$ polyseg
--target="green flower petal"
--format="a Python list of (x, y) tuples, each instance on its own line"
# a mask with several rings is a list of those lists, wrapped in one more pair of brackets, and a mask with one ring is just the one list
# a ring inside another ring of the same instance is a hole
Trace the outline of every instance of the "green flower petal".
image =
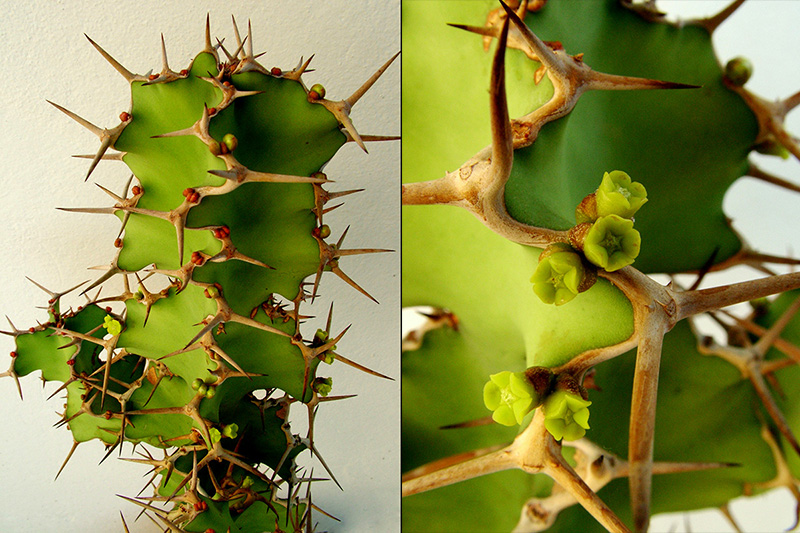
[(585, 436), (586, 430), (582, 427), (576, 424), (570, 424), (566, 426), (562, 436), (563, 439), (567, 441), (577, 440)]
[(573, 413), (573, 420), (584, 429), (589, 429), (588, 421), (589, 417), (589, 410), (586, 408)]
[(517, 424), (516, 417), (514, 413), (510, 407), (506, 405), (503, 405), (493, 412), (492, 417), (494, 421), (500, 424), (507, 426), (512, 426)]
[(566, 425), (564, 421), (560, 419), (545, 419), (545, 426), (546, 428), (556, 440), (561, 440), (563, 437), (566, 429)]
[(512, 407), (515, 418), (517, 424), (521, 424), (524, 418), (532, 409), (533, 399), (529, 397), (527, 398), (522, 398), (518, 400), (514, 403)]
[(501, 392), (499, 388), (494, 382), (490, 381), (485, 384), (484, 389), (484, 402), (487, 408), (493, 411), (497, 409), (501, 404)]

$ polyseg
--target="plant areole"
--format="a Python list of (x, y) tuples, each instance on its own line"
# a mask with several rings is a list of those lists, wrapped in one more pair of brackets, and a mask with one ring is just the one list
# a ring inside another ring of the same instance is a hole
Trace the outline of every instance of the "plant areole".
[[(742, 2), (706, 19), (672, 24), (651, 2), (615, 1), (578, 2), (408, 1), (403, 5), (404, 88), (403, 305), (433, 307), (420, 329), (411, 332), (403, 361), (403, 524), (407, 532), (494, 531), (647, 531), (653, 513), (726, 506), (732, 499), (778, 487), (788, 488), (797, 499), (800, 414), (795, 391), (800, 390), (797, 346), (800, 273), (774, 274), (781, 264), (797, 265), (796, 259), (760, 253), (755, 242), (745, 247), (722, 208), (723, 195), (745, 174), (797, 192), (797, 185), (763, 171), (747, 159), (752, 150), (800, 157), (798, 142), (784, 127), (785, 115), (800, 103), (798, 93), (772, 103), (743, 87), (751, 69), (741, 61), (728, 65), (713, 54), (712, 34)], [(487, 376), (518, 373), (533, 367), (547, 367), (556, 378), (555, 392), (540, 395), (541, 407), (528, 414), (520, 427), (489, 423), (486, 406), (515, 423), (518, 395), (503, 394), (503, 384), (486, 385)], [(743, 264), (759, 270), (739, 283), (720, 285), (709, 272)], [(694, 316), (710, 317), (725, 330), (713, 338), (699, 331)], [(596, 272), (597, 282), (585, 292), (577, 291), (579, 267)], [(750, 316), (729, 306), (759, 300)], [(682, 273), (668, 283), (647, 273)]]
[[(346, 142), (385, 141), (393, 137), (360, 136), (349, 116), (350, 110), (394, 60), (394, 56), (346, 100), (331, 101), (319, 84), (309, 91), (302, 79), (311, 59), (291, 70), (267, 69), (255, 60), (251, 27), (243, 40), (234, 21), (235, 44), (213, 44), (207, 19), (204, 47), (187, 68), (177, 71), (170, 69), (162, 36), (162, 70), (146, 76), (130, 72), (90, 38), (89, 42), (131, 86), (131, 105), (114, 128), (100, 128), (57, 104), (52, 105), (99, 137), (101, 146), (90, 162), (86, 180), (102, 160), (121, 160), (131, 169), (132, 177), (115, 192), (101, 187), (113, 201), (110, 207), (64, 208), (75, 212), (114, 215), (122, 224), (114, 244), (117, 252), (106, 271), (97, 279), (58, 293), (46, 289), (48, 319), (28, 329), (4, 331), (17, 343), (9, 369), (3, 375), (15, 379), (40, 370), (44, 380), (63, 383), (56, 392), (67, 396), (59, 425), (68, 427), (75, 443), (61, 470), (80, 443), (98, 438), (106, 445), (106, 458), (127, 443), (158, 448), (137, 447), (132, 461), (148, 466), (155, 495), (125, 498), (169, 531), (307, 531), (314, 527), (310, 483), (325, 478), (318, 472), (313, 476), (298, 466), (297, 455), (308, 449), (338, 486), (312, 435), (320, 402), (337, 399), (332, 379), (316, 375), (320, 361), (337, 362), (386, 378), (332, 350), (346, 348), (345, 330), (334, 330), (332, 305), (324, 331), (306, 339), (299, 326), (310, 317), (301, 310), (318, 295), (324, 271), (334, 273), (365, 301), (374, 297), (345, 273), (349, 256), (388, 251), (371, 248), (348, 249), (343, 243), (346, 232), (322, 222), (332, 200), (357, 191), (333, 191), (323, 168)], [(304, 436), (293, 432), (288, 420), (291, 406), (308, 412), (308, 431)], [(63, 296), (86, 295), (87, 304), (67, 308)], [(120, 282), (121, 292), (112, 293), (110, 280)]]

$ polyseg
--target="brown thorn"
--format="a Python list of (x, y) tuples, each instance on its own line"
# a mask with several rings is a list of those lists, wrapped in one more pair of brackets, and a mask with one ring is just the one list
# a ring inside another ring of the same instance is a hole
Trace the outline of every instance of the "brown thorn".
[(490, 425), (494, 423), (494, 421), (490, 415), (479, 419), (473, 420), (457, 423), (441, 426), (437, 429), (443, 430), (458, 429), (473, 427), (478, 427), (486, 425)]
[(232, 23), (235, 37), (238, 49), (236, 54), (233, 55), (238, 58), (238, 52), (241, 51), (243, 43), (242, 41), (237, 23), (236, 23), (234, 15), (231, 15)]
[[(401, 136), (370, 135), (360, 135), (361, 141), (365, 142), (374, 142), (389, 141), (400, 140)], [(348, 133), (350, 132), (345, 131), (346, 141), (344, 142), (355, 142), (355, 139)]]
[(114, 214), (120, 210), (113, 207), (101, 208), (70, 208), (58, 207), (55, 209), (62, 211), (67, 212), (87, 214)]
[(800, 296), (795, 298), (792, 303), (775, 322), (761, 337), (754, 346), (756, 352), (763, 357), (774, 344), (777, 338), (779, 338), (785, 328), (800, 309)]
[(205, 46), (203, 52), (211, 54), (217, 57), (216, 49), (214, 47), (211, 42), (210, 21), (210, 13), (207, 13), (206, 23), (205, 28)]
[(111, 64), (113, 68), (119, 72), (129, 83), (135, 81), (140, 78), (129, 71), (124, 67), (102, 48), (89, 37), (85, 33), (84, 35), (87, 39), (100, 54), (105, 59)]
[[(513, 163), (513, 139), (506, 97), (505, 82), (505, 54), (507, 43), (509, 27), (509, 22), (507, 18), (503, 24), (491, 68), (490, 95), (490, 107), (492, 142), (492, 159), (491, 164), (494, 175), (508, 177)], [(509, 8), (503, 3), (504, 10)]]
[(332, 266), (331, 271), (346, 283), (371, 300), (376, 303), (380, 303), (364, 289), (343, 272), (338, 266)]
[(706, 18), (689, 21), (689, 24), (699, 25), (707, 30), (711, 34), (730, 16), (744, 3), (744, 0), (734, 0), (732, 3), (715, 15)]
[(326, 327), (325, 331), (329, 334), (331, 330), (332, 321), (332, 317), (334, 302), (331, 302), (329, 309), (329, 311), (326, 323)]
[(746, 175), (753, 178), (778, 186), (794, 192), (800, 192), (800, 185), (796, 184), (767, 172), (753, 164), (751, 162)]
[(46, 101), (90, 131), (102, 139), (103, 133), (103, 129), (98, 127), (95, 125), (63, 107), (47, 99)]
[(752, 365), (748, 365), (750, 370), (749, 375), (750, 380), (756, 392), (765, 408), (780, 432), (785, 437), (796, 453), (800, 454), (800, 444), (795, 437), (784, 416), (771, 394), (761, 372), (756, 369), (752, 368)]
[(351, 107), (366, 93), (401, 53), (397, 52), (383, 65), (360, 87), (349, 97), (344, 100)]
[[(99, 160), (104, 160), (123, 161), (123, 158), (126, 154), (126, 152), (116, 152), (112, 153), (103, 153)], [(96, 158), (98, 154), (77, 154), (72, 156), (73, 158), (92, 159)]]
[(246, 376), (248, 379), (252, 379), (249, 374), (244, 371), (240, 365), (217, 345), (213, 344), (208, 348), (219, 356), (226, 362), (239, 372)]
[(350, 360), (344, 357), (337, 353), (334, 358), (356, 369), (371, 375), (389, 380), (394, 381), (394, 378), (389, 377)]
[(334, 253), (334, 257), (338, 258), (339, 257), (359, 255), (378, 253), (387, 253), (394, 252), (394, 250), (384, 249), (337, 249)]

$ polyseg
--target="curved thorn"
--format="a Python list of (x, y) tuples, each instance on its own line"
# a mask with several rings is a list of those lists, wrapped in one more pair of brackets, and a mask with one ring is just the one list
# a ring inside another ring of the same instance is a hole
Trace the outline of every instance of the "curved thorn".
[(492, 66), (490, 88), (490, 108), (492, 139), (492, 168), (495, 174), (507, 178), (510, 174), (513, 161), (513, 139), (506, 97), (505, 84), (505, 67), (504, 62), (509, 26), (508, 18), (503, 24)]
[(531, 31), (510, 7), (501, 1), (501, 5), (508, 15), (506, 21), (510, 21), (515, 24), (526, 42), (531, 48), (536, 55), (539, 61), (548, 71), (563, 74), (564, 68), (562, 61), (556, 56), (552, 49), (548, 46)]

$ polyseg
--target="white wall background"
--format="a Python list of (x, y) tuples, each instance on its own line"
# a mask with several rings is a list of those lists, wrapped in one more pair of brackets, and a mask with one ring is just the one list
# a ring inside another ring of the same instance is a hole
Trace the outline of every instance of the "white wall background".
[[(244, 32), (248, 18), (252, 21), (255, 50), (268, 52), (260, 61), (267, 67), (293, 68), (301, 57), (316, 54), (307, 83), (324, 82), (330, 98), (345, 98), (399, 49), (399, 1), (230, 0), (226, 2), (192, 2), (79, 0), (70, 2), (23, 0), (4, 6), (0, 36), (7, 49), (0, 59), (2, 104), (0, 108), (0, 243), (0, 315), (6, 314), (22, 329), (45, 315), (34, 307), (45, 303), (48, 297), (24, 279), (26, 275), (52, 289), (63, 290), (96, 274), (85, 268), (107, 263), (113, 256), (112, 242), (119, 225), (111, 216), (71, 214), (54, 210), (58, 206), (108, 206), (108, 199), (92, 181), (118, 191), (129, 174), (123, 163), (102, 162), (88, 183), (82, 182), (89, 163), (69, 155), (94, 152), (98, 139), (45, 102), (49, 98), (102, 127), (115, 125), (130, 101), (127, 84), (82, 36), (88, 34), (131, 71), (160, 70), (160, 33), (164, 34), (172, 70), (184, 68), (202, 47), (206, 12), (211, 14), (212, 34), (234, 43), (230, 17), (235, 15)], [(139, 510), (114, 494), (136, 495), (145, 482), (145, 468), (111, 458), (97, 467), (104, 449), (96, 442), (81, 445), (57, 482), (52, 479), (73, 442), (66, 429), (53, 429), (62, 400), (43, 401), (56, 387), (42, 387), (34, 374), (22, 380), (25, 402), (20, 401), (11, 378), (0, 381), (0, 532), (122, 532), (119, 514), (122, 510), (132, 531), (158, 531), (146, 517), (133, 524)], [(341, 524), (320, 516), (320, 530), (356, 532), (399, 531), (399, 384), (367, 376), (343, 365), (332, 365), (335, 394), (358, 394), (358, 398), (321, 406), (314, 439), (345, 491), (328, 482), (315, 485), (315, 502), (342, 520)], [(391, 376), (399, 378), (399, 253), (346, 258), (341, 267), (382, 303), (372, 303), (329, 273), (324, 276), (322, 294), (312, 312), (324, 317), (331, 297), (336, 301), (333, 329), (354, 325), (340, 345), (343, 355)], [(399, 250), (399, 142), (370, 144), (367, 156), (350, 142), (325, 170), (338, 183), (333, 190), (364, 187), (368, 191), (348, 198), (345, 207), (325, 217), (336, 235), (351, 223), (347, 241), (351, 247), (379, 247)], [(355, 107), (352, 118), (362, 134), (399, 134), (399, 60)], [(5, 370), (14, 341), (0, 337), (0, 370)], [(315, 476), (324, 470), (316, 463)]]

